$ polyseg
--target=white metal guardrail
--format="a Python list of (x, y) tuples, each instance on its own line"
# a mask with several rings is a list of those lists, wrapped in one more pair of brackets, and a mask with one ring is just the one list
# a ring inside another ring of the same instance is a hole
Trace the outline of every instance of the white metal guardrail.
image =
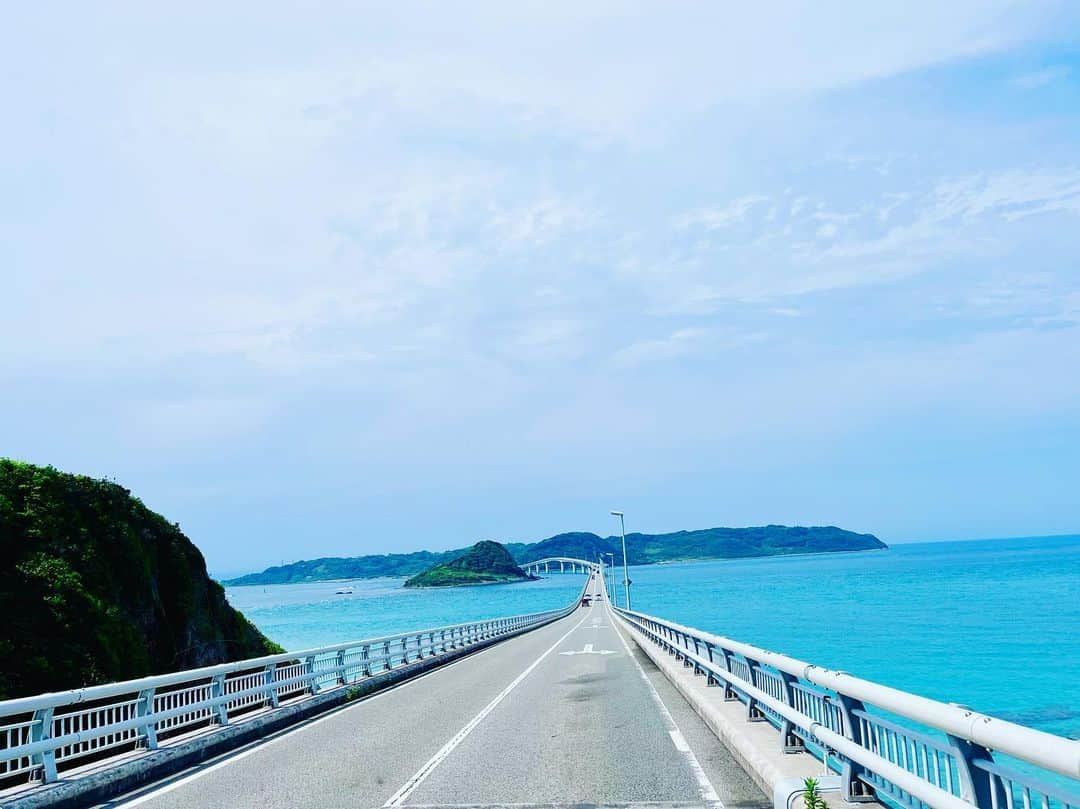
[(562, 609), (441, 627), (251, 659), (185, 671), (0, 702), (0, 784), (20, 775), (48, 783), (57, 780), (59, 771), (136, 748), (157, 749), (159, 740), (210, 725), (224, 726), (240, 715), (297, 701), (329, 689), (347, 687), (396, 668), (554, 621), (574, 611), (581, 596)]
[[(783, 751), (793, 753), (807, 751), (822, 759), (840, 773), (846, 801), (877, 800), (912, 809), (1080, 809), (1080, 742), (984, 715), (962, 706), (942, 703), (645, 614), (615, 607), (617, 613), (641, 634), (723, 689), (723, 699), (745, 703), (747, 721), (767, 721), (776, 726)], [(994, 759), (995, 752), (1021, 761), (1021, 765)]]

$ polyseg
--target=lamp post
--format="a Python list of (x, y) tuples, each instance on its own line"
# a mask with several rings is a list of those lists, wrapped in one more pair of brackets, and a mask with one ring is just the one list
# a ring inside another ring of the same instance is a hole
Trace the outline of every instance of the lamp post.
[(620, 520), (622, 539), (622, 549), (624, 573), (624, 582), (625, 602), (627, 611), (631, 609), (631, 603), (629, 590), (630, 582), (628, 574), (628, 568), (625, 533), (624, 513), (620, 511), (611, 511), (611, 516), (617, 516)]

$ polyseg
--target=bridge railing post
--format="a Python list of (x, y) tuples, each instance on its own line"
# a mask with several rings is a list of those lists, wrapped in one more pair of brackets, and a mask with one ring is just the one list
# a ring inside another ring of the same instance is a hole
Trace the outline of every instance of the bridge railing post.
[[(795, 733), (795, 727), (792, 721), (785, 717), (781, 717), (780, 737), (782, 752), (792, 754), (805, 751), (805, 744), (801, 737)], [(798, 680), (787, 672), (781, 671), (778, 672), (782, 685), (782, 691), (785, 704), (794, 708), (794, 685)]]
[(960, 793), (962, 799), (982, 809), (995, 809), (1006, 805), (1006, 797), (1004, 787), (991, 773), (977, 769), (972, 763), (977, 759), (993, 762), (993, 756), (990, 750), (973, 742), (946, 733), (949, 747), (955, 761)]
[(221, 726), (227, 726), (229, 722), (227, 706), (227, 702), (224, 700), (225, 694), (225, 674), (218, 674), (213, 677), (211, 681), (211, 698), (215, 700), (221, 699), (221, 702), (216, 702), (213, 709), (216, 716), (217, 724)]
[(344, 685), (347, 681), (347, 676), (345, 656), (345, 649), (339, 649), (336, 653), (336, 664), (337, 672), (336, 681), (338, 685)]
[[(154, 703), (155, 689), (151, 688), (140, 691), (136, 705), (136, 715), (141, 718), (151, 716), (154, 712)], [(158, 743), (155, 723), (150, 719), (138, 729), (138, 734), (148, 750), (157, 749)]]
[[(710, 663), (711, 664), (716, 665), (716, 661), (714, 657), (715, 644), (707, 641), (705, 642), (707, 657)], [(711, 687), (718, 685), (720, 681), (711, 669), (707, 673), (707, 686)]]
[[(841, 787), (844, 800), (848, 802), (870, 802), (876, 800), (875, 791), (860, 778), (866, 771), (865, 767), (843, 757), (841, 769)], [(842, 735), (862, 747), (870, 749), (869, 739), (864, 738), (862, 723), (855, 711), (866, 711), (862, 701), (837, 692), (836, 699), (842, 722)], [(828, 694), (824, 698), (825, 703), (832, 702)]]
[[(52, 738), (54, 707), (49, 707), (35, 711), (33, 716), (30, 737), (31, 742), (41, 742)], [(56, 781), (58, 777), (54, 749), (50, 748), (33, 754), (31, 758), (33, 764), (40, 767), (42, 772), (42, 779), (44, 783), (51, 783)]]
[(314, 655), (308, 655), (305, 660), (305, 674), (308, 680), (308, 690), (310, 694), (317, 694), (320, 689), (316, 674), (316, 669), (315, 665), (316, 659)]
[(277, 666), (275, 662), (266, 666), (264, 670), (264, 689), (266, 692), (266, 700), (271, 708), (275, 708), (279, 707), (279, 697), (276, 686), (275, 679)]
[[(723, 697), (724, 701), (728, 702), (739, 701), (739, 696), (729, 681), (725, 680)], [(725, 648), (721, 648), (720, 650), (724, 658), (725, 667), (728, 672), (734, 674), (733, 665), (733, 653), (729, 650)]]
[[(766, 717), (759, 705), (757, 700), (751, 695), (747, 693), (747, 702), (746, 706), (747, 710), (746, 720), (749, 722), (755, 722), (766, 721)], [(744, 656), (748, 671), (748, 683), (756, 688), (760, 688), (759, 683), (759, 676), (760, 663), (753, 659)]]
[(384, 669), (387, 670), (391, 669), (392, 665), (391, 660), (391, 646), (390, 641), (385, 641), (383, 645), (384, 661)]

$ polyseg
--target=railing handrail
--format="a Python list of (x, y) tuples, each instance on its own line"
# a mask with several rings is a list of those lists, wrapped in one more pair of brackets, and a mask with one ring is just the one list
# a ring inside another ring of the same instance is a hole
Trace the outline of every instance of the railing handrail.
[(308, 657), (322, 655), (359, 647), (377, 645), (435, 632), (444, 632), (497, 621), (506, 621), (524, 618), (537, 618), (544, 615), (560, 612), (564, 608), (463, 622), (455, 624), (408, 631), (395, 634), (276, 654), (134, 679), (0, 701), (0, 717), (48, 708), (93, 701), (119, 695), (166, 687), (196, 680), (208, 679), (224, 674), (258, 668)]
[(835, 671), (788, 656), (651, 615), (614, 606), (618, 612), (658, 623), (707, 643), (725, 649), (816, 685), (859, 700), (953, 736), (1014, 757), (1071, 778), (1080, 778), (1080, 742), (990, 716), (959, 705), (945, 703), (860, 678), (842, 671)]

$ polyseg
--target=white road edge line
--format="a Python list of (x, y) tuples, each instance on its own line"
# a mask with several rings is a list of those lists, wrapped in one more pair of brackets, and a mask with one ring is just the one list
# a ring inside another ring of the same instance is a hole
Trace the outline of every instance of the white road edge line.
[(418, 683), (431, 676), (448, 670), (470, 659), (473, 655), (467, 655), (364, 697), (351, 704), (344, 704), (326, 714), (306, 721), (296, 726), (284, 728), (268, 739), (260, 739), (249, 743), (238, 751), (230, 751), (220, 754), (221, 759), (211, 764), (194, 765), (197, 770), (159, 787), (143, 787), (149, 790), (126, 800), (121, 796), (109, 805), (115, 809), (125, 809), (133, 807), (172, 791), (201, 777), (245, 758), (311, 728), (336, 718), (345, 712)]
[(692, 752), (687, 741), (680, 731), (676, 729), (677, 730), (669, 730), (669, 734), (675, 747), (678, 751), (683, 753)]
[(588, 614), (535, 660), (460, 730), (392, 796), (383, 804), (383, 808), (400, 806), (411, 794), (430, 774), (471, 732), (510, 693), (551, 653), (588, 619)]
[(611, 622), (630, 658), (636, 666), (663, 718), (674, 746), (685, 757), (698, 785), (703, 800), (713, 809), (724, 809), (724, 805), (720, 799), (714, 787), (659, 694), (636, 657), (613, 617)]

